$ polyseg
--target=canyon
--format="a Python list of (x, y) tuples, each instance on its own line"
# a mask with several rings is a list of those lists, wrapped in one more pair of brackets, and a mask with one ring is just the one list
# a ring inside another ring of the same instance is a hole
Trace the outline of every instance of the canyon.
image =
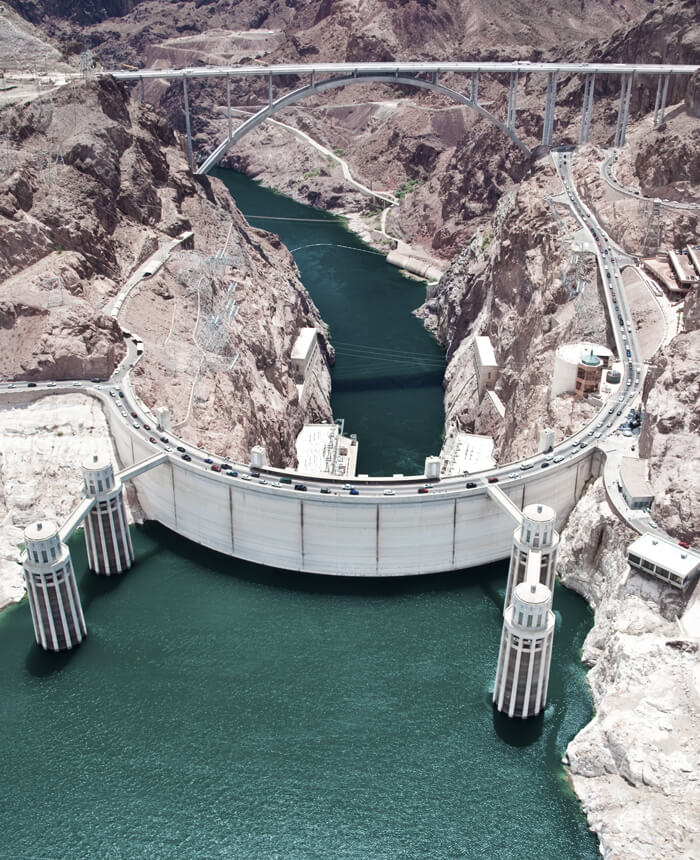
[[(48, 106), (36, 101), (0, 112), (0, 133), (13, 164), (0, 183), (0, 375), (24, 380), (107, 375), (123, 357), (123, 343), (108, 307), (127, 278), (162, 243), (195, 226), (194, 250), (177, 249), (145, 288), (134, 291), (120, 316), (121, 325), (142, 337), (148, 357), (131, 376), (138, 396), (150, 405), (167, 407), (183, 438), (217, 452), (244, 456), (263, 439), (273, 463), (294, 465), (294, 439), (304, 421), (331, 419), (327, 373), (303, 405), (298, 402), (288, 361), (294, 333), (307, 324), (317, 327), (328, 362), (334, 355), (326, 327), (300, 282), (292, 258), (276, 237), (249, 227), (217, 179), (191, 177), (183, 152), (182, 95), (175, 85), (149, 84), (144, 105), (112, 82), (90, 83), (56, 90)], [(445, 426), (493, 435), (501, 462), (535, 451), (540, 425), (566, 435), (594, 413), (589, 403), (548, 396), (554, 352), (559, 343), (582, 339), (611, 343), (593, 257), (583, 249), (587, 303), (571, 298), (563, 281), (578, 227), (555, 198), (562, 190), (546, 153), (536, 152), (542, 89), (522, 84), (518, 121), (535, 152), (530, 159), (473, 114), (427, 96), (387, 87), (357, 86), (292, 109), (281, 117), (345, 157), (355, 176), (374, 189), (404, 192), (387, 219), (390, 232), (443, 261), (447, 270), (418, 313), (446, 349)], [(89, 44), (105, 66), (317, 59), (420, 59), (479, 47), (480, 57), (538, 59), (564, 54), (588, 59), (697, 62), (700, 39), (693, 4), (589, 3), (556, 2), (545, 21), (453, 2), (169, 4), (169, 17), (155, 0), (107, 4), (14, 3), (15, 9), (45, 30), (20, 25), (49, 61)], [(590, 486), (563, 531), (559, 570), (563, 583), (585, 595), (596, 613), (584, 650), (597, 715), (566, 750), (567, 770), (605, 856), (613, 858), (691, 857), (699, 818), (697, 642), (676, 624), (689, 599), (629, 571), (624, 550), (634, 534), (618, 521), (598, 480)], [(644, 387), (640, 456), (647, 457), (656, 494), (653, 517), (671, 536), (698, 543), (698, 490), (690, 464), (698, 462), (700, 319), (696, 287), (682, 309), (682, 328), (651, 357)], [(700, 201), (696, 80), (685, 89), (674, 83), (667, 122), (652, 130), (653, 89), (641, 83), (634, 91), (631, 128), (615, 172), (623, 184), (638, 185), (645, 197)], [(279, 126), (264, 126), (244, 141), (226, 163), (302, 201), (334, 211), (371, 212), (378, 204), (346, 184), (339, 167)], [(0, 518), (3, 522), (3, 557), (6, 601), (22, 597), (15, 556), (21, 527), (33, 514), (30, 491), (19, 493), (22, 476), (11, 471), (38, 427), (54, 441), (36, 464), (72, 460), (76, 451), (58, 452), (56, 438), (108, 442), (94, 407), (65, 402), (66, 416), (40, 411), (4, 418)], [(586, 202), (625, 253), (640, 256), (648, 218), (636, 199), (612, 195), (598, 169), (614, 131), (617, 93), (598, 83), (593, 141), (576, 152), (573, 174)], [(222, 87), (192, 86), (195, 148), (208, 152), (225, 134)], [(502, 369), (496, 391), (506, 407), (504, 419), (478, 393), (472, 360), (473, 338), (490, 334)], [(217, 350), (203, 349), (195, 321), (227, 300), (234, 296), (239, 311)], [(561, 81), (556, 140), (577, 141), (581, 80)], [(664, 208), (660, 233), (670, 248), (698, 240), (697, 212)], [(500, 80), (484, 81), (484, 100), (503, 113), (507, 91)], [(249, 112), (262, 93), (236, 86), (236, 105)], [(68, 477), (46, 509), (61, 514), (68, 499)], [(232, 263), (224, 268), (212, 263), (219, 251)], [(63, 164), (54, 158), (60, 140)]]

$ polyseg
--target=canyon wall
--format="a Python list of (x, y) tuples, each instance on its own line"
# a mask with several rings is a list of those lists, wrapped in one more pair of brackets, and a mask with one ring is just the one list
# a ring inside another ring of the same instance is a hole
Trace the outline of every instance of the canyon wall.
[[(330, 420), (328, 360), (333, 360), (324, 324), (300, 281), (294, 261), (276, 237), (248, 226), (228, 193), (219, 180), (192, 177), (179, 144), (164, 118), (147, 105), (131, 101), (122, 87), (109, 80), (60, 88), (48, 104), (33, 102), (8, 108), (0, 114), (0, 132), (8, 143), (9, 158), (0, 183), (0, 227), (4, 238), (0, 255), (0, 372), (5, 378), (29, 379), (109, 377), (126, 352), (120, 329), (110, 312), (116, 296), (138, 266), (185, 231), (193, 230), (192, 249), (174, 249), (157, 272), (128, 295), (121, 308), (120, 323), (143, 338), (145, 357), (134, 372), (134, 389), (148, 405), (168, 407), (184, 438), (245, 460), (254, 444), (266, 444), (271, 462), (281, 466), (295, 463), (295, 438), (305, 420)], [(300, 405), (291, 369), (291, 349), (301, 327), (314, 326), (319, 332), (324, 360)]]

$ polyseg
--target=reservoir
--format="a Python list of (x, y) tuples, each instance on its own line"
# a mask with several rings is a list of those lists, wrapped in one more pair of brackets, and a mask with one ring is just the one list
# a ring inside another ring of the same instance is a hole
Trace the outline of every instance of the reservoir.
[[(570, 738), (591, 718), (591, 705), (579, 651), (593, 619), (583, 599), (558, 586), (553, 599), (557, 618), (548, 710), (541, 718), (524, 722), (495, 718), (490, 699), (498, 651), (506, 570), (503, 564), (446, 575), (392, 580), (353, 580), (275, 571), (211, 553), (154, 524), (133, 529), (136, 565), (124, 578), (99, 578), (87, 571), (82, 535), (70, 542), (88, 627), (87, 641), (69, 654), (45, 654), (34, 645), (27, 601), (0, 614), (0, 784), (1, 858), (294, 858), (416, 858), (539, 858), (598, 858), (597, 844), (566, 781), (560, 759)], [(425, 355), (424, 379), (382, 359), (366, 366), (369, 382), (356, 367), (337, 365), (340, 387), (332, 403), (367, 453), (362, 471), (415, 471), (439, 446), (442, 418), (440, 381), (435, 388), (438, 416), (402, 437), (403, 452), (388, 462), (384, 409), (403, 425), (410, 422), (390, 400), (405, 385), (406, 401), (427, 414), (434, 370), (427, 357), (441, 359), (441, 351), (409, 313), (422, 299), (423, 287), (399, 279), (407, 298), (402, 310), (419, 329), (416, 340), (386, 334), (393, 322), (379, 317), (380, 304), (397, 314), (398, 299), (381, 300), (367, 289), (369, 304), (360, 304), (363, 282), (352, 297), (336, 299), (348, 317), (348, 336), (330, 319), (332, 339), (352, 343), (352, 332), (376, 330), (400, 352)], [(336, 223), (326, 226), (310, 222), (298, 245), (325, 242), (329, 259), (313, 258), (331, 293), (337, 288), (329, 273), (353, 267), (363, 247)], [(280, 213), (280, 198), (236, 176), (233, 192), (245, 212), (242, 188), (247, 187), (261, 214)], [(324, 317), (330, 317), (319, 284), (306, 283)], [(323, 250), (306, 248), (295, 255), (306, 282), (304, 254)], [(387, 280), (399, 273), (382, 263)], [(308, 217), (325, 217), (303, 207)]]

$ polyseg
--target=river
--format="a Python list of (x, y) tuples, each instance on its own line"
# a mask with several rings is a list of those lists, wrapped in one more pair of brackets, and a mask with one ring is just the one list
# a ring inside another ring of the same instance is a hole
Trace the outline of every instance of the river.
[[(549, 704), (543, 717), (522, 722), (495, 716), (489, 700), (499, 646), (505, 564), (453, 574), (386, 581), (342, 579), (277, 571), (218, 556), (153, 524), (133, 529), (137, 563), (125, 577), (105, 579), (87, 572), (82, 537), (70, 541), (89, 632), (87, 640), (70, 654), (45, 654), (33, 644), (27, 601), (0, 614), (0, 711), (3, 733), (0, 766), (0, 857), (5, 858), (375, 858), (503, 858), (523, 856), (555, 860), (598, 857), (597, 846), (565, 777), (560, 760), (569, 739), (590, 719), (591, 705), (579, 653), (592, 616), (582, 598), (557, 586), (554, 601), (557, 618)], [(409, 471), (421, 468), (424, 455), (439, 448), (440, 422), (422, 414), (438, 391), (398, 366), (371, 364), (368, 381), (339, 358), (335, 373), (350, 384), (334, 394), (334, 410), (360, 438), (364, 470)], [(335, 298), (337, 275), (355, 266), (362, 246), (336, 223), (314, 267), (323, 277), (307, 284), (324, 317), (336, 301), (348, 324), (330, 320), (333, 338), (352, 344), (354, 334), (374, 331), (399, 352), (439, 356), (440, 350), (410, 315), (423, 289), (401, 278), (399, 289), (381, 302), (363, 279), (355, 293)], [(236, 176), (231, 183), (244, 212), (251, 201), (279, 217), (280, 199)], [(391, 379), (424, 425), (412, 437), (395, 405)], [(392, 315), (405, 312), (417, 334), (399, 341), (379, 305)], [(383, 436), (386, 425), (401, 431), (398, 454)], [(313, 245), (320, 225), (310, 222), (298, 245)], [(304, 279), (312, 250), (295, 252)], [(387, 282), (398, 274), (382, 263)]]

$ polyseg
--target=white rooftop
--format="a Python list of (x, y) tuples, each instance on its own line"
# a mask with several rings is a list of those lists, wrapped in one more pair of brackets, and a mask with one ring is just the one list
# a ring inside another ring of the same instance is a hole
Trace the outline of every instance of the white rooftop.
[(633, 457), (621, 457), (620, 474), (626, 489), (630, 496), (643, 498), (654, 497), (654, 490), (647, 478), (647, 460)]
[(490, 338), (487, 336), (477, 336), (475, 339), (475, 344), (479, 363), (482, 367), (487, 366), (497, 366), (497, 362), (494, 350)]
[[(518, 600), (525, 604), (531, 604), (535, 605), (548, 603), (551, 599), (551, 592), (543, 583), (526, 581), (518, 584), (514, 589), (514, 593)], [(537, 556), (541, 555), (537, 552)]]
[(57, 524), (53, 521), (38, 521), (31, 524), (25, 528), (24, 533), (25, 541), (40, 541), (47, 540), (57, 535), (58, 531)]
[(305, 327), (301, 329), (292, 349), (291, 358), (294, 359), (304, 360), (307, 356), (316, 336), (316, 329), (312, 327)]
[(356, 441), (341, 435), (339, 427), (336, 423), (323, 423), (319, 424), (305, 424), (296, 439), (296, 449), (299, 472), (309, 475), (345, 477), (353, 477), (355, 473), (358, 446)]
[(542, 504), (529, 504), (523, 510), (523, 516), (533, 522), (548, 522), (553, 521), (556, 517), (555, 511), (549, 506)]
[(640, 556), (648, 561), (680, 576), (684, 579), (691, 575), (700, 564), (700, 554), (696, 550), (683, 548), (678, 543), (659, 534), (645, 533), (628, 546), (628, 552)]
[(603, 345), (586, 342), (573, 343), (565, 344), (559, 347), (556, 352), (557, 356), (572, 363), (578, 363), (583, 356), (592, 353), (601, 358), (611, 358), (613, 354), (611, 349)]
[(494, 444), (493, 439), (489, 436), (465, 433), (461, 431), (451, 430), (448, 434), (442, 449), (440, 456), (442, 463), (441, 474), (445, 475), (456, 474), (472, 473), (492, 468), (496, 463), (493, 457)]

